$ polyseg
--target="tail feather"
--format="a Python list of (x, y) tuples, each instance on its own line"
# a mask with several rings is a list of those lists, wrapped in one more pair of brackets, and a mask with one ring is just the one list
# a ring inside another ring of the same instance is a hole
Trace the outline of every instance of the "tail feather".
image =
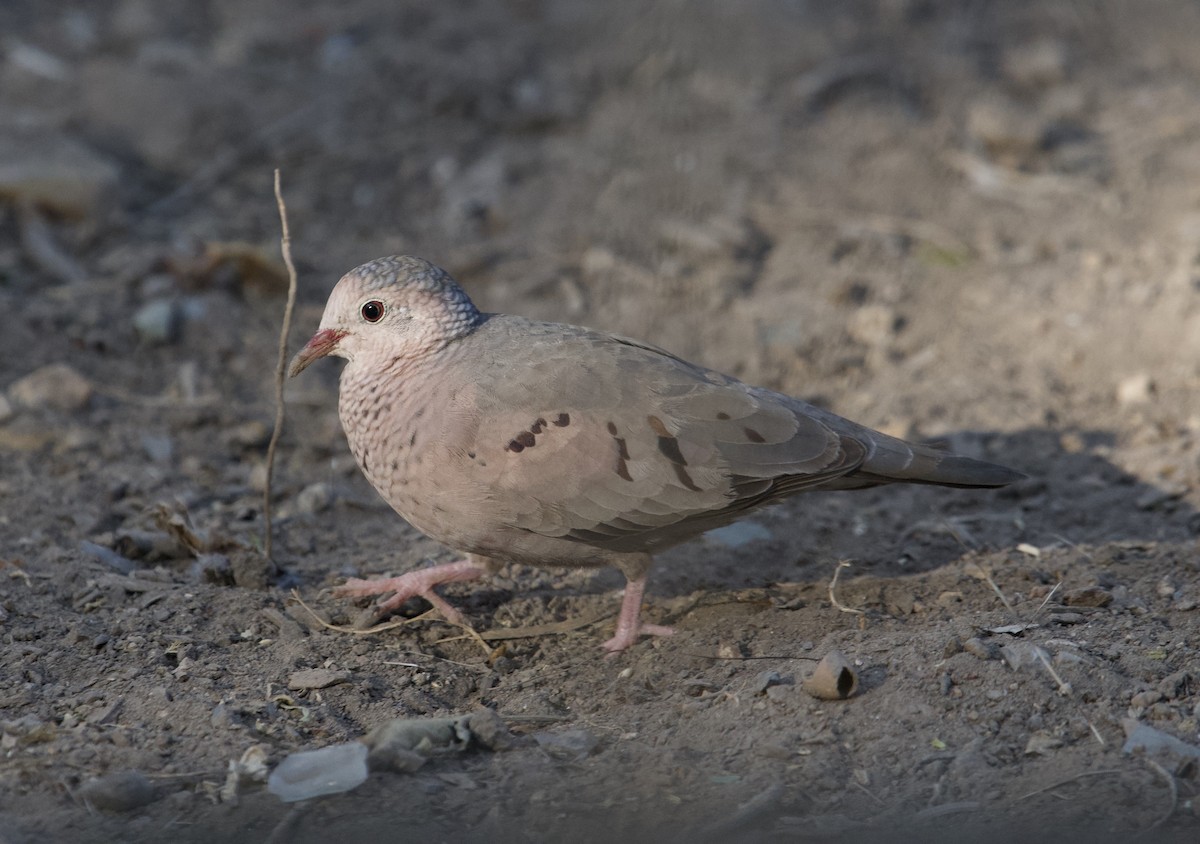
[(961, 489), (986, 489), (997, 486), (1006, 486), (1026, 477), (1024, 473), (993, 463), (952, 453), (942, 443), (928, 444), (910, 443), (872, 431), (870, 438), (871, 449), (870, 455), (857, 470), (823, 485), (826, 490), (857, 490), (884, 484), (929, 484), (937, 486), (955, 486)]
[(876, 431), (809, 404), (803, 404), (801, 409), (804, 414), (820, 421), (843, 437), (853, 439), (866, 449), (865, 459), (855, 471), (821, 484), (822, 489), (853, 489), (892, 483), (913, 483), (965, 488), (991, 488), (1004, 486), (1026, 478), (1025, 474), (1003, 466), (953, 453), (946, 442), (911, 443)]
[(898, 482), (936, 485), (963, 488), (988, 488), (1001, 487), (1026, 478), (1026, 474), (997, 464), (952, 453), (941, 443), (927, 445), (911, 443), (877, 434), (872, 438), (876, 449), (858, 470), (845, 478), (841, 488), (851, 488)]

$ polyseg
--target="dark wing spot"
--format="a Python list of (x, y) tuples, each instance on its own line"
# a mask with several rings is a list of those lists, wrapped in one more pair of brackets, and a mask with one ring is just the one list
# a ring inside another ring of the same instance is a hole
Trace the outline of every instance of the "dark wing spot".
[(554, 425), (560, 427), (567, 427), (570, 423), (570, 418), (569, 414), (564, 412), (559, 414), (553, 422)]
[(676, 438), (668, 436), (660, 436), (658, 439), (658, 450), (673, 463), (679, 466), (686, 466), (687, 462), (680, 451), (678, 441)]
[(730, 415), (724, 412), (719, 412), (715, 415), (717, 419), (723, 421), (731, 419)]
[(527, 431), (523, 431), (515, 437), (516, 441), (526, 448), (532, 448), (536, 443), (536, 439), (533, 433)]
[(615, 467), (615, 471), (618, 476), (627, 481), (631, 481), (633, 480), (629, 472), (626, 460), (619, 455), (618, 454)]
[(660, 418), (654, 415), (650, 415), (646, 418), (653, 432), (661, 438), (668, 438), (672, 436)]
[(615, 424), (610, 421), (607, 426), (609, 432), (613, 437), (617, 450), (616, 458), (614, 469), (617, 475), (627, 481), (633, 480), (628, 468), (627, 462), (630, 457), (625, 439), (617, 436), (617, 428)]
[(625, 439), (618, 437), (613, 437), (617, 447), (617, 454), (615, 470), (618, 475), (628, 482), (633, 480), (628, 470), (627, 462), (629, 458), (629, 454)]
[(765, 438), (760, 433), (753, 429), (745, 426), (744, 433), (749, 440), (754, 443), (765, 443)]
[(473, 451), (468, 451), (467, 456), (472, 460), (476, 459), (476, 453)]
[(647, 420), (651, 428), (658, 437), (658, 449), (668, 460), (679, 466), (686, 466), (687, 462), (680, 451), (677, 438), (670, 433), (660, 418), (654, 415), (649, 415)]
[(682, 465), (676, 463), (672, 465), (678, 479), (687, 489), (699, 492), (700, 488), (694, 482), (690, 475)]
[(525, 447), (523, 444), (516, 439), (512, 439), (505, 447), (505, 450), (515, 453), (519, 453), (523, 451)]
[(391, 468), (393, 472), (398, 471), (399, 469), (399, 461), (394, 459), (391, 463)]
[(545, 419), (539, 418), (531, 425), (530, 430), (534, 435), (541, 434), (548, 424)]
[(409, 444), (410, 448), (414, 446), (417, 438), (417, 434), (415, 430), (410, 437)]

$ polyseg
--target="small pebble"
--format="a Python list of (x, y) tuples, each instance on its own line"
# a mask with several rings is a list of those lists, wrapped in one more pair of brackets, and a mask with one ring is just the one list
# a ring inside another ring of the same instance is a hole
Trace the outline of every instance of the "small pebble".
[(1181, 768), (1185, 765), (1194, 765), (1200, 762), (1200, 748), (1134, 719), (1126, 719), (1121, 722), (1127, 738), (1121, 750), (1125, 754), (1143, 754), (1149, 757), (1156, 757), (1166, 763), (1167, 769)]
[(1104, 607), (1113, 601), (1113, 596), (1111, 592), (1099, 586), (1093, 585), (1070, 590), (1063, 595), (1063, 603), (1069, 606)]
[(1158, 689), (1165, 699), (1171, 700), (1184, 699), (1190, 696), (1190, 691), (1195, 688), (1197, 681), (1197, 676), (1186, 670), (1181, 670), (1173, 673), (1164, 678), (1159, 684)]
[(306, 487), (297, 495), (296, 508), (298, 512), (307, 513), (318, 513), (329, 509), (335, 501), (335, 494), (332, 484), (325, 482), (317, 482)]
[(982, 660), (989, 660), (998, 657), (998, 648), (985, 642), (981, 639), (977, 637), (972, 637), (962, 643), (962, 650)]
[(802, 688), (810, 695), (821, 700), (844, 700), (854, 695), (858, 688), (858, 674), (843, 654), (835, 650), (827, 653), (818, 664), (811, 675), (803, 681)]
[(599, 738), (592, 733), (584, 729), (572, 729), (560, 732), (536, 732), (533, 736), (539, 747), (549, 755), (558, 759), (576, 761), (581, 761), (594, 753), (599, 744)]
[(210, 717), (210, 723), (214, 728), (223, 729), (231, 729), (238, 726), (237, 720), (233, 713), (226, 702), (222, 701), (215, 706), (212, 711)]
[(862, 307), (853, 312), (847, 323), (847, 331), (854, 340), (867, 346), (882, 347), (890, 343), (896, 332), (896, 327), (901, 323), (897, 313), (890, 307), (880, 304), (870, 304)]
[(120, 812), (130, 811), (150, 803), (156, 799), (155, 788), (141, 771), (130, 770), (108, 774), (86, 782), (79, 788), (79, 796), (97, 809)]
[(141, 439), (141, 443), (144, 453), (152, 460), (159, 463), (169, 463), (174, 455), (174, 443), (172, 438), (165, 434), (144, 434)]
[(9, 387), (8, 396), (14, 404), (31, 409), (48, 409), (71, 413), (83, 410), (91, 400), (92, 386), (84, 377), (67, 364), (58, 363), (41, 367), (15, 382)]
[(350, 678), (349, 672), (332, 670), (323, 668), (307, 669), (294, 672), (288, 677), (288, 689), (293, 690), (321, 689), (330, 687), (339, 684), (349, 682)]
[(1152, 378), (1147, 373), (1140, 373), (1123, 379), (1118, 385), (1116, 395), (1118, 403), (1124, 407), (1147, 403), (1151, 400), (1155, 392), (1155, 384)]
[(177, 339), (181, 320), (180, 310), (177, 303), (172, 299), (159, 299), (148, 302), (136, 311), (133, 317), (134, 328), (139, 337), (145, 342), (153, 344), (168, 344)]
[(757, 695), (765, 693), (771, 687), (784, 684), (794, 684), (794, 679), (790, 677), (785, 678), (775, 671), (764, 671), (758, 674), (751, 689), (753, 694)]
[(1028, 740), (1023, 753), (1028, 756), (1048, 755), (1051, 751), (1059, 748), (1063, 746), (1063, 740), (1044, 732), (1035, 732)]
[(1000, 647), (1000, 654), (1012, 669), (1019, 670), (1044, 664), (1044, 660), (1048, 659), (1048, 654), (1043, 648), (1031, 642), (1022, 640), (1013, 640)]
[(1131, 707), (1136, 708), (1144, 709), (1163, 699), (1163, 695), (1158, 690), (1147, 690), (1134, 694), (1130, 702)]
[(1172, 605), (1172, 609), (1176, 611), (1191, 611), (1196, 609), (1200, 604), (1196, 597), (1189, 595), (1181, 594)]

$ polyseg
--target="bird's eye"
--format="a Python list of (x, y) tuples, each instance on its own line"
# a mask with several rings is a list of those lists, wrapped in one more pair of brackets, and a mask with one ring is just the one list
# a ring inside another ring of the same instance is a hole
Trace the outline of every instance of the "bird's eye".
[(372, 300), (363, 304), (360, 311), (363, 319), (370, 323), (375, 323), (382, 319), (385, 310), (382, 302), (377, 300)]

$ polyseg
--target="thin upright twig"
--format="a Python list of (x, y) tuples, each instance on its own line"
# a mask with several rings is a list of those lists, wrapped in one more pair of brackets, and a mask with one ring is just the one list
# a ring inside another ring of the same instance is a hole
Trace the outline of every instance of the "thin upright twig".
[(850, 567), (851, 562), (844, 560), (838, 562), (833, 576), (829, 584), (828, 591), (829, 598), (834, 607), (842, 612), (861, 615), (865, 614), (863, 610), (844, 606), (836, 597), (835, 590), (839, 575), (842, 569)]
[(271, 491), (275, 453), (285, 420), (284, 387), (287, 362), (287, 342), (290, 331), (297, 289), (297, 276), (291, 253), (290, 233), (285, 202), (282, 195), (280, 170), (276, 168), (274, 172), (274, 189), (281, 225), (281, 248), (289, 279), (288, 294), (280, 336), (276, 378), (276, 412), (274, 428), (267, 450), (263, 511), (264, 517), (264, 554), (268, 561), (272, 559)]
[(1007, 610), (1014, 612), (1013, 606), (992, 578), (990, 573), (984, 572), (984, 577), (985, 581), (993, 590)]
[(1041, 612), (1046, 606), (1054, 595), (1062, 585), (1063, 581), (1060, 580), (1046, 596), (1036, 612)]

